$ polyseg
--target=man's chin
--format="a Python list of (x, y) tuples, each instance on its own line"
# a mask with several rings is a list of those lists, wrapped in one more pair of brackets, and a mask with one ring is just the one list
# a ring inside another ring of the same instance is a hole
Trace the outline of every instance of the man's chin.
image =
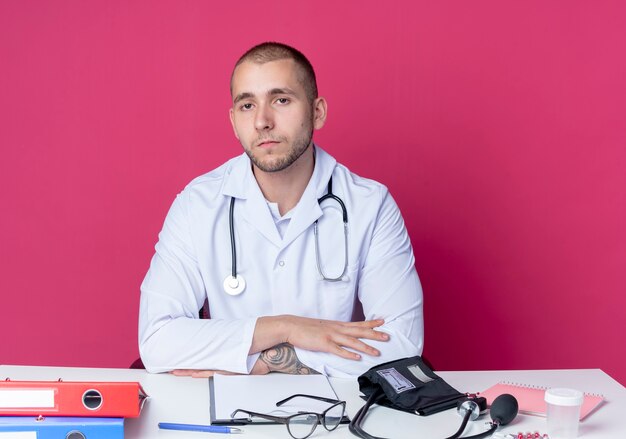
[(285, 158), (281, 157), (274, 157), (270, 158), (266, 157), (259, 160), (254, 158), (252, 161), (256, 168), (264, 172), (271, 173), (282, 171), (291, 165)]
[(257, 168), (261, 171), (268, 173), (273, 173), (285, 170), (298, 160), (307, 149), (311, 143), (310, 141), (306, 143), (307, 146), (301, 149), (297, 148), (294, 150), (287, 148), (287, 150), (279, 151), (275, 149), (271, 149), (251, 148), (253, 149), (244, 148), (247, 154), (254, 165)]

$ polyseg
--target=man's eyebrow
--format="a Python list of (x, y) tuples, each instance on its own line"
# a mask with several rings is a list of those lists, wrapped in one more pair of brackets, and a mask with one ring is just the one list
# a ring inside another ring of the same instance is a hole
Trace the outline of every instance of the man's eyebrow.
[(254, 94), (249, 92), (243, 92), (236, 96), (234, 100), (233, 99), (233, 104), (235, 104), (244, 99), (246, 99), (254, 97)]
[[(276, 88), (269, 90), (267, 94), (270, 96), (281, 95), (285, 95), (298, 96), (291, 88), (286, 87), (284, 88)], [(247, 92), (243, 92), (238, 94), (233, 101), (233, 104), (237, 104), (240, 101), (245, 99), (252, 98), (255, 96), (253, 93)]]
[(268, 94), (271, 95), (279, 95), (284, 94), (289, 95), (296, 96), (296, 94), (292, 89), (288, 88), (275, 88), (270, 90)]

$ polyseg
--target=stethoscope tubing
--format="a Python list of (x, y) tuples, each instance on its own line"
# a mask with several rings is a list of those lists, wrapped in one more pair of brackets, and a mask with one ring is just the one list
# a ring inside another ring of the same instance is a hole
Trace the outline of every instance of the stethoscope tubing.
[[(320, 259), (319, 244), (318, 221), (314, 222), (315, 255), (317, 268), (322, 280), (333, 282), (342, 281), (347, 271), (348, 263), (348, 219), (347, 210), (343, 201), (332, 192), (332, 175), (328, 184), (327, 194), (318, 199), (318, 205), (326, 200), (331, 199), (337, 202), (341, 207), (344, 230), (344, 265), (341, 274), (337, 277), (332, 278), (327, 276), (323, 271)], [(229, 226), (231, 250), (231, 276), (224, 279), (224, 286), (225, 292), (231, 295), (237, 295), (241, 293), (245, 287), (245, 280), (237, 274), (237, 260), (235, 236), (234, 225), (234, 212), (235, 198), (231, 197), (229, 212)]]
[(234, 227), (234, 210), (235, 198), (231, 197), (230, 207), (229, 212), (229, 224), (231, 247), (231, 256), (232, 260), (231, 269), (231, 276), (236, 279), (237, 275), (237, 266), (236, 249)]

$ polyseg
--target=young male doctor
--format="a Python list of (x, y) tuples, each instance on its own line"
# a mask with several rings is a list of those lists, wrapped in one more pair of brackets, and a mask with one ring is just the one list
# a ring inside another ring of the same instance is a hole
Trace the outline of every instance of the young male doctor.
[[(376, 364), (421, 354), (423, 342), (422, 290), (414, 265), (412, 248), (400, 211), (385, 186), (352, 173), (312, 141), (313, 131), (323, 127), (327, 116), (327, 101), (318, 95), (314, 71), (308, 60), (298, 51), (280, 43), (264, 43), (252, 48), (239, 59), (232, 74), (230, 121), (245, 153), (194, 180), (177, 196), (167, 216), (149, 270), (142, 285), (139, 322), (139, 342), (141, 357), (148, 371), (205, 377), (217, 371), (246, 374), (263, 374), (273, 371), (296, 374), (322, 373), (332, 376), (357, 376)], [(355, 302), (360, 300), (366, 321), (351, 322)], [(210, 318), (201, 320), (197, 315), (207, 300)], [(317, 201), (330, 192), (333, 196)]]

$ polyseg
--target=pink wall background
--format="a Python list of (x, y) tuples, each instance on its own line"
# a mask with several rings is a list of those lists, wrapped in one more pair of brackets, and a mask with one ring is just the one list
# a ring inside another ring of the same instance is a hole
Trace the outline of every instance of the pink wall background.
[(298, 46), (316, 65), (320, 90), (329, 102), (329, 122), (315, 140), (356, 172), (388, 184), (405, 215), (425, 293), (426, 355), (437, 369), (601, 368), (625, 384), (624, 311), (626, 304), (626, 7), (622, 1), (428, 2), (330, 1), (273, 3), (185, 1), (0, 1), (0, 334), (0, 364), (126, 367), (138, 356), (136, 335), (139, 288), (165, 215), (176, 193), (193, 178), (241, 152), (228, 124), (228, 80), (233, 63), (246, 48), (264, 40), (279, 40)]

